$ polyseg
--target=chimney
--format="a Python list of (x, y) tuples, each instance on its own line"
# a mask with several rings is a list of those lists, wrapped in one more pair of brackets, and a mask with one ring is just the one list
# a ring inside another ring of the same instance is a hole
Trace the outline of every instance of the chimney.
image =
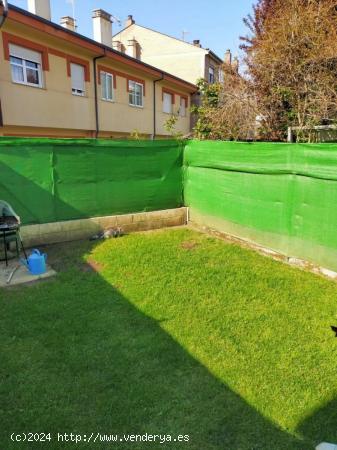
[(127, 53), (127, 55), (131, 56), (131, 57), (139, 59), (138, 43), (134, 38), (130, 40), (128, 40)]
[(200, 40), (193, 40), (193, 45), (197, 47), (201, 48)]
[(102, 44), (110, 47), (112, 38), (112, 24), (111, 15), (105, 11), (101, 9), (97, 9), (93, 11), (93, 25), (94, 39)]
[(234, 58), (234, 59), (232, 63), (232, 67), (235, 72), (238, 72), (239, 70), (239, 61), (237, 56), (235, 57)]
[(51, 15), (50, 0), (28, 0), (28, 11), (31, 13), (41, 17), (47, 20), (51, 21)]
[(126, 28), (134, 24), (135, 24), (135, 20), (134, 20), (132, 15), (128, 15), (127, 20), (125, 22), (125, 28)]
[(74, 18), (73, 18), (69, 16), (65, 16), (60, 19), (60, 25), (65, 28), (69, 30), (74, 31), (76, 30), (76, 24)]
[(229, 49), (227, 50), (226, 51), (224, 57), (224, 63), (230, 65), (232, 64), (232, 57), (231, 50)]
[(116, 41), (112, 41), (112, 48), (117, 51), (121, 52), (123, 51), (122, 42), (117, 40)]

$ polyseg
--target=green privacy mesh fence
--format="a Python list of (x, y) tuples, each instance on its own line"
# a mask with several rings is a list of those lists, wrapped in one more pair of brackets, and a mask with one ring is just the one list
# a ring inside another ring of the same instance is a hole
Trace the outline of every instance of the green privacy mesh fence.
[(81, 218), (174, 208), (182, 205), (182, 163), (183, 145), (173, 141), (127, 141), (32, 139), (1, 138), (0, 143), (0, 198), (10, 203), (21, 217), (24, 224), (37, 224)]
[(292, 256), (304, 258), (337, 270), (337, 146), (333, 144), (235, 143), (228, 142), (190, 141), (185, 149), (185, 204), (191, 208), (190, 214), (191, 220), (253, 241)]
[(182, 207), (184, 187), (185, 204), (190, 207), (190, 216), (193, 221), (245, 238), (292, 256), (297, 256), (337, 270), (337, 144), (233, 143), (229, 142), (191, 141), (185, 144), (174, 141), (128, 141), (29, 139), (0, 138), (0, 198), (10, 203), (21, 217), (24, 224), (43, 223), (99, 216)]

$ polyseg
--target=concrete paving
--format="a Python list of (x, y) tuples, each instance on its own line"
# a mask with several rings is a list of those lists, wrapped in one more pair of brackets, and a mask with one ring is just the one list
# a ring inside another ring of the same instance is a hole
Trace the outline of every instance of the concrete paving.
[[(16, 260), (12, 260), (8, 262), (8, 267), (6, 267), (5, 262), (0, 262), (0, 287), (5, 287), (23, 284), (28, 283), (35, 282), (41, 279), (45, 279), (56, 275), (56, 273), (51, 267), (47, 265), (47, 273), (38, 276), (34, 275), (31, 275), (27, 268), (21, 263)], [(10, 276), (13, 271), (14, 271), (13, 275), (9, 283), (7, 283)]]
[(324, 442), (321, 442), (316, 448), (316, 450), (337, 450), (337, 445)]

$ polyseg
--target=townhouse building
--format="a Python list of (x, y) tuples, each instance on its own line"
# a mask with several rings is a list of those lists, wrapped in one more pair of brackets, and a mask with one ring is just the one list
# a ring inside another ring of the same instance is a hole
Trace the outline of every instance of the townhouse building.
[(224, 61), (211, 50), (207, 48), (203, 48), (199, 40), (195, 40), (191, 43), (185, 41), (137, 24), (132, 15), (129, 15), (124, 28), (113, 36), (113, 48), (149, 64), (153, 65), (163, 70), (169, 71), (189, 82), (194, 84), (198, 79), (202, 78), (211, 83), (217, 82), (222, 80), (222, 66), (224, 62), (235, 65), (239, 64), (235, 57), (232, 62), (232, 56), (230, 50), (226, 50)]
[[(0, 136), (27, 136), (123, 138), (135, 133), (151, 138), (169, 136), (164, 124), (174, 112), (177, 116), (176, 131), (186, 134), (190, 131), (190, 115), (189, 108), (192, 94), (196, 91), (196, 85), (129, 55), (112, 48), (112, 23), (110, 14), (102, 10), (95, 10), (93, 14), (94, 39), (76, 33), (74, 18), (63, 17), (60, 25), (51, 21), (49, 0), (29, 0), (29, 11), (11, 5), (0, 30), (0, 47), (2, 51), (0, 67)], [(6, 16), (5, 7), (0, 5), (0, 15)]]

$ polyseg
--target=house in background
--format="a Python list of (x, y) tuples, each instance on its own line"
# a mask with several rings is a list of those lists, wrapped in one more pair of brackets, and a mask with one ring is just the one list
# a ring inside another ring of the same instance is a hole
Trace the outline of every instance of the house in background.
[[(158, 68), (172, 73), (188, 82), (195, 84), (198, 79), (203, 78), (210, 83), (221, 81), (221, 67), (224, 61), (209, 49), (203, 48), (199, 40), (194, 40), (192, 44), (137, 24), (130, 14), (125, 24), (125, 28), (113, 36), (113, 48)], [(226, 62), (237, 65), (237, 58), (232, 62), (231, 52), (228, 49), (225, 55)]]
[[(11, 5), (6, 19), (0, 31), (1, 62), (0, 67), (0, 135), (7, 136), (93, 137), (115, 138), (128, 137), (134, 130), (148, 137), (164, 137), (169, 134), (165, 129), (164, 124), (174, 110), (178, 115), (175, 131), (187, 134), (190, 130), (190, 115), (189, 108), (191, 95), (196, 91), (196, 86), (172, 74), (112, 48), (112, 30), (111, 15), (102, 10), (95, 10), (93, 16), (94, 40), (76, 33), (74, 18), (63, 17), (59, 26), (51, 21), (50, 0), (29, 0), (29, 11)], [(0, 16), (4, 10), (0, 3)]]

